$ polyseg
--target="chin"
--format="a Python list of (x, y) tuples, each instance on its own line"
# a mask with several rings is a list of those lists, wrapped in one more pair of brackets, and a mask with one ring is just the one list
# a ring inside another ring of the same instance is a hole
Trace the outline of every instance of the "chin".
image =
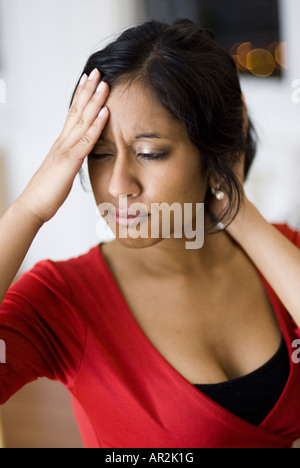
[(116, 235), (116, 240), (118, 243), (124, 247), (132, 249), (141, 249), (151, 247), (155, 245), (156, 245), (162, 241), (162, 239), (158, 238), (142, 238), (140, 237), (136, 239), (134, 239), (128, 236), (127, 238), (121, 238)]
[[(132, 249), (139, 249), (151, 247), (156, 245), (164, 239), (161, 226), (160, 227), (159, 219), (156, 219), (156, 224), (153, 225), (157, 228), (152, 231), (151, 224), (148, 219), (148, 223), (142, 222), (137, 224), (133, 222), (132, 226), (123, 226), (115, 224), (110, 225), (110, 228), (115, 236), (119, 244), (125, 247)], [(155, 237), (151, 237), (151, 232), (156, 232)], [(171, 226), (171, 233), (173, 232), (172, 230), (173, 226)]]

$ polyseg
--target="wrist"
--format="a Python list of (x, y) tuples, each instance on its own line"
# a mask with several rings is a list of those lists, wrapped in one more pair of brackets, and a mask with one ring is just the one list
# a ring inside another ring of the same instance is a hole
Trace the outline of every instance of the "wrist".
[(28, 207), (26, 203), (22, 198), (21, 196), (10, 206), (9, 210), (23, 223), (28, 221), (34, 228), (37, 231), (43, 226), (44, 222), (40, 217), (35, 214), (33, 210)]

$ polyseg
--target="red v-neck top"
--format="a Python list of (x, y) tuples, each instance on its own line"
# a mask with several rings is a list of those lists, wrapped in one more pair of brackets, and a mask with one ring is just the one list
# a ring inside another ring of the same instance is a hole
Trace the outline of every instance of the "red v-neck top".
[[(6, 342), (6, 364), (0, 364), (0, 400), (2, 404), (23, 385), (40, 377), (60, 380), (70, 390), (75, 415), (85, 446), (91, 448), (133, 448), (137, 447), (162, 448), (288, 448), (300, 435), (300, 366), (292, 358), (292, 342), (300, 337), (300, 331), (264, 278), (259, 274), (276, 313), (290, 355), (290, 375), (278, 402), (259, 426), (252, 425), (217, 404), (179, 374), (160, 354), (145, 335), (132, 314), (111, 271), (106, 263), (98, 245), (84, 255), (64, 261), (45, 260), (38, 263), (9, 289), (0, 309), (0, 338)], [(300, 249), (300, 234), (284, 224), (274, 225)]]

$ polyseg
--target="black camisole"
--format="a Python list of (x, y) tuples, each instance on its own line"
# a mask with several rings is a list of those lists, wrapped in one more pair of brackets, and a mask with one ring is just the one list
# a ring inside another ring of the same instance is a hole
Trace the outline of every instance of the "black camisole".
[(254, 425), (259, 426), (273, 408), (281, 395), (289, 377), (290, 367), (289, 355), (283, 335), (281, 343), (277, 352), (268, 362), (258, 369), (242, 377), (221, 383), (216, 384), (194, 385), (202, 392), (221, 406), (242, 419)]

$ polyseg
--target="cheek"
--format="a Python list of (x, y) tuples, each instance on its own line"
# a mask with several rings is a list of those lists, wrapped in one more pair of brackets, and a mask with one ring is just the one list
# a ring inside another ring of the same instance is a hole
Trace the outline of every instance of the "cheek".
[(164, 194), (171, 199), (177, 199), (178, 202), (187, 200), (194, 201), (204, 200), (208, 185), (208, 178), (203, 175), (199, 164), (191, 164), (189, 167), (187, 163), (185, 166), (171, 167), (155, 178), (155, 186)]

